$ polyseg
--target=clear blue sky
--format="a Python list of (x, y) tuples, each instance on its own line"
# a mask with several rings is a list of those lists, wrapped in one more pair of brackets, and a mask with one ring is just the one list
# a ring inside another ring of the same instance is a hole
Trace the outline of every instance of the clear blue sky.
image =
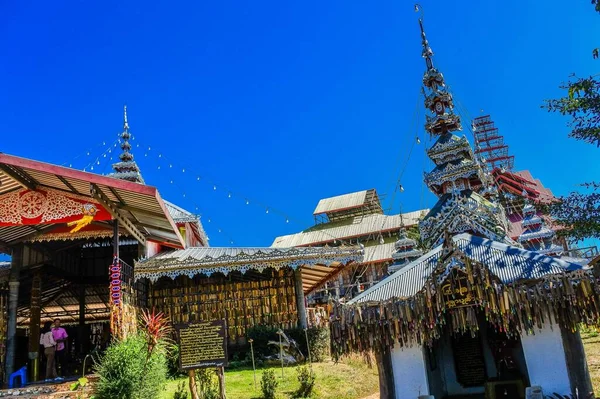
[[(2, 152), (83, 169), (99, 156), (94, 172), (109, 172), (110, 154), (105, 158), (100, 155), (122, 129), (122, 104), (128, 104), (135, 156), (148, 183), (158, 187), (163, 197), (191, 210), (198, 208), (213, 245), (269, 245), (275, 236), (296, 232), (313, 224), (312, 211), (320, 198), (370, 188), (389, 194), (383, 205), (407, 211), (433, 205), (435, 198), (422, 188), (422, 173), (432, 165), (424, 162), (423, 145), (416, 147), (401, 181), (406, 190), (390, 205), (396, 178), (416, 133), (426, 142), (422, 128), (424, 116), (420, 86), (423, 70), (417, 16), (410, 1), (333, 1), (321, 2), (165, 2), (161, 5), (143, 1), (0, 3), (0, 127)], [(421, 1), (425, 11), (425, 25), (436, 61), (458, 101), (470, 116), (490, 113), (516, 157), (516, 169), (528, 169), (558, 195), (575, 189), (577, 183), (598, 179), (600, 149), (567, 138), (566, 118), (539, 109), (544, 99), (562, 94), (557, 86), (573, 72), (586, 76), (598, 72), (600, 62), (591, 59), (591, 49), (600, 45), (600, 17), (587, 0), (538, 2), (509, 0), (504, 2), (438, 1)]]

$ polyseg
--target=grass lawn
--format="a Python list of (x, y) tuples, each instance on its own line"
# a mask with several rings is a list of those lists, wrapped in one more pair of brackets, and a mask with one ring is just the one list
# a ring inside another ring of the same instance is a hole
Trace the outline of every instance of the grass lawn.
[[(336, 364), (330, 361), (313, 364), (313, 369), (316, 374), (316, 381), (315, 385), (316, 397), (324, 399), (360, 399), (378, 392), (378, 377), (376, 367), (370, 368), (359, 359), (348, 359)], [(225, 376), (227, 397), (234, 399), (256, 399), (261, 397), (260, 380), (263, 372), (266, 368), (256, 370), (257, 387), (254, 391), (253, 370), (249, 369), (226, 371)], [(295, 367), (285, 367), (284, 372), (284, 379), (281, 378), (281, 367), (270, 367), (275, 373), (279, 382), (278, 390), (279, 398), (285, 399), (290, 398), (292, 394), (299, 386)], [(160, 399), (172, 399), (177, 386), (180, 381), (185, 381), (187, 387), (187, 378), (170, 381)]]
[(590, 375), (596, 396), (600, 393), (600, 335), (596, 332), (582, 332), (581, 334), (583, 341)]

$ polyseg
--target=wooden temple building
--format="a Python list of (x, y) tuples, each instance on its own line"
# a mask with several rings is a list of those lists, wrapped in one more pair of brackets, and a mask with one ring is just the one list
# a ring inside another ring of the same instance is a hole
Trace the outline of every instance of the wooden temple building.
[(67, 346), (70, 362), (76, 363), (92, 350), (104, 348), (112, 338), (124, 336), (136, 329), (138, 309), (155, 307), (168, 313), (173, 321), (227, 319), (231, 341), (241, 341), (247, 327), (256, 324), (283, 326), (304, 325), (304, 294), (321, 284), (342, 265), (362, 260), (362, 247), (339, 248), (269, 249), (208, 248), (208, 239), (197, 216), (163, 199), (156, 188), (146, 184), (131, 151), (129, 126), (126, 111), (120, 141), (121, 153), (112, 173), (106, 176), (0, 153), (0, 251), (10, 256), (10, 262), (0, 262), (0, 381), (6, 383), (6, 376), (27, 364), (31, 381), (39, 379), (39, 340), (40, 324), (57, 319), (61, 320), (69, 335)]
[(396, 243), (401, 232), (407, 230), (411, 231), (415, 230), (420, 219), (427, 213), (428, 209), (400, 214), (388, 215), (384, 213), (379, 195), (374, 188), (357, 192), (321, 199), (314, 210), (315, 225), (303, 231), (293, 234), (277, 237), (273, 240), (272, 247), (309, 247), (349, 245), (362, 245), (364, 249), (364, 260), (353, 265), (332, 276), (330, 280), (307, 298), (310, 305), (327, 303), (329, 298), (350, 299), (388, 276), (388, 267), (394, 262), (393, 255)]
[[(511, 237), (506, 212), (499, 201), (491, 174), (484, 169), (467, 140), (453, 134), (461, 129), (460, 117), (453, 112), (453, 100), (442, 74), (433, 64), (433, 52), (425, 35), (423, 20), (419, 19), (426, 70), (423, 79), (427, 114), (425, 128), (436, 140), (427, 153), (435, 165), (433, 171), (425, 175), (425, 182), (440, 199), (419, 224), (420, 236), (429, 249), (421, 254), (415, 252), (414, 243), (404, 238), (397, 252), (398, 266), (392, 275), (349, 301), (335, 305), (330, 324), (333, 356), (372, 351), (376, 354), (380, 380), (381, 399), (503, 398), (548, 397), (554, 393), (571, 397), (590, 398), (593, 394), (584, 351), (578, 328), (582, 324), (597, 325), (600, 320), (600, 283), (591, 270), (579, 264), (550, 256), (558, 250), (551, 241), (552, 235), (537, 216), (533, 205), (524, 203), (523, 232), (516, 237)], [(542, 237), (550, 240), (533, 240)]]

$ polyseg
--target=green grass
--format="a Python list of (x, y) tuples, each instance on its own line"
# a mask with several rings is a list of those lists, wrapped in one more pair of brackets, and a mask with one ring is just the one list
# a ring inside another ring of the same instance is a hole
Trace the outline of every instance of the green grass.
[(600, 392), (600, 337), (597, 331), (589, 330), (585, 330), (580, 333), (583, 341), (590, 375), (595, 394), (598, 395)]
[[(315, 397), (321, 399), (361, 399), (378, 391), (378, 377), (376, 367), (370, 368), (359, 359), (347, 359), (336, 364), (330, 361), (313, 364), (313, 369), (316, 374)], [(263, 371), (268, 368), (263, 368), (256, 371), (257, 386), (255, 391), (252, 369), (226, 371), (225, 376), (227, 398), (238, 399), (256, 399), (261, 398), (260, 381)], [(267, 367), (274, 370), (279, 382), (278, 391), (278, 398), (285, 399), (290, 398), (292, 394), (299, 386), (295, 367), (285, 367), (284, 372), (284, 379), (281, 378), (281, 367)], [(172, 399), (178, 383), (183, 380), (187, 382), (187, 378), (169, 381), (160, 399)]]

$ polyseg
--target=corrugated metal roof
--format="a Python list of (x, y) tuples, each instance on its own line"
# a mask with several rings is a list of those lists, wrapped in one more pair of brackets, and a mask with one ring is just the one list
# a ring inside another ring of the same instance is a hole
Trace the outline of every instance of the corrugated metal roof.
[[(457, 248), (470, 258), (486, 266), (502, 283), (508, 283), (520, 280), (537, 279), (550, 274), (558, 274), (567, 271), (581, 269), (580, 265), (568, 262), (551, 257), (464, 233), (453, 237), (454, 242)], [(438, 246), (384, 280), (352, 299), (349, 303), (380, 301), (396, 297), (400, 298), (411, 297), (421, 290), (435, 268), (443, 247)]]
[(371, 263), (388, 261), (392, 261), (392, 255), (395, 251), (394, 242), (389, 243), (379, 244), (369, 246), (365, 246), (364, 251), (364, 258), (363, 263)]
[(204, 246), (208, 246), (208, 237), (198, 216), (164, 199), (164, 202), (170, 215), (175, 222), (176, 223), (191, 223), (195, 229), (198, 236), (199, 236), (200, 240)]
[(326, 281), (335, 272), (350, 262), (362, 262), (364, 252), (361, 247), (318, 247), (284, 248), (260, 247), (250, 248), (208, 247), (194, 247), (181, 250), (160, 253), (153, 257), (142, 261), (135, 262), (135, 279), (147, 278), (156, 280), (161, 277), (169, 277), (174, 278), (181, 275), (193, 276), (199, 274), (210, 275), (214, 273), (222, 273), (226, 275), (236, 270), (244, 273), (248, 270), (256, 270), (260, 272), (269, 267), (278, 268), (285, 267), (298, 268), (302, 270), (304, 291), (308, 293)]
[(400, 215), (391, 215), (373, 214), (362, 216), (358, 216), (348, 220), (321, 224), (302, 232), (283, 236), (276, 237), (271, 247), (292, 247), (316, 245), (334, 241), (336, 239), (346, 239), (365, 236), (373, 233), (376, 234), (392, 231), (399, 230), (402, 225), (409, 227), (417, 224), (420, 218), (429, 212), (429, 208)]
[(328, 212), (358, 207), (365, 204), (366, 199), (368, 190), (361, 191), (332, 197), (323, 199), (320, 200), (315, 209), (313, 213), (315, 215), (326, 213)]

